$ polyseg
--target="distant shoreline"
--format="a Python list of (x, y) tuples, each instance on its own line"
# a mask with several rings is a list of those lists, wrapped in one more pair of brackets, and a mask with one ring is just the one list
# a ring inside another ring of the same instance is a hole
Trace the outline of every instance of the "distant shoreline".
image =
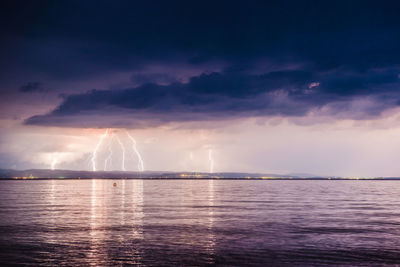
[(183, 178), (179, 177), (170, 177), (166, 178), (158, 177), (147, 177), (141, 178), (137, 177), (131, 178), (117, 178), (113, 177), (105, 178), (92, 177), (94, 178), (82, 177), (73, 177), (59, 178), (55, 177), (39, 178), (13, 178), (8, 177), (4, 178), (0, 178), (0, 180), (28, 181), (41, 180), (242, 180), (271, 181), (275, 180), (298, 181), (332, 181), (330, 180), (339, 181), (400, 181), (400, 177), (386, 178), (324, 178), (320, 177), (314, 178), (283, 178), (279, 177), (275, 178), (240, 178), (214, 178), (210, 177), (198, 178), (192, 177), (194, 178), (187, 177)]
[(0, 169), (0, 180), (46, 180), (53, 179), (57, 180), (62, 179), (70, 179), (74, 180), (85, 179), (129, 179), (152, 180), (289, 180), (305, 180), (303, 181), (318, 180), (400, 180), (400, 176), (385, 176), (370, 177), (356, 176), (344, 176), (346, 177), (322, 175), (304, 174), (287, 173), (289, 174), (265, 173), (230, 172), (183, 172), (161, 171), (145, 171), (141, 172), (125, 171), (86, 171), (64, 170), (32, 169), (24, 170)]

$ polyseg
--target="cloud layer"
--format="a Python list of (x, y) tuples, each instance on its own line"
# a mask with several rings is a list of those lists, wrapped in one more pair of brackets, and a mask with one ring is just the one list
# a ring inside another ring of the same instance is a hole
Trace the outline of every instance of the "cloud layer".
[(67, 96), (60, 105), (49, 114), (34, 116), (27, 120), (26, 124), (43, 125), (71, 126), (71, 123), (83, 121), (79, 126), (95, 127), (126, 126), (135, 127), (152, 126), (164, 123), (178, 121), (197, 121), (252, 116), (304, 116), (311, 112), (322, 113), (333, 116), (344, 113), (347, 118), (359, 119), (379, 116), (384, 110), (398, 106), (400, 102), (400, 96), (397, 92), (400, 84), (400, 80), (396, 70), (389, 69), (385, 70), (352, 73), (347, 71), (323, 72), (317, 72), (298, 70), (277, 71), (260, 74), (249, 74), (242, 71), (228, 71), (220, 73), (211, 73), (193, 77), (186, 83), (175, 82), (168, 85), (161, 85), (149, 83), (136, 87), (117, 90), (92, 90), (86, 93)]
[[(3, 37), (0, 67), (5, 70), (2, 75), (4, 83), (15, 83), (15, 77), (21, 77), (16, 91), (44, 93), (42, 84), (34, 81), (53, 82), (49, 91), (63, 94), (64, 100), (48, 114), (37, 114), (26, 120), (26, 124), (72, 126), (104, 126), (115, 125), (140, 127), (175, 121), (192, 121), (252, 116), (304, 116), (312, 112), (327, 115), (362, 119), (377, 116), (384, 110), (395, 107), (399, 104), (400, 42), (400, 17), (396, 12), (400, 7), (397, 1), (327, 1), (254, 1), (247, 3), (240, 1), (203, 1), (195, 3), (184, 1), (139, 2), (123, 1), (115, 3), (92, 1), (68, 1), (31, 3), (10, 1), (2, 4), (1, 32)], [(121, 86), (111, 86), (104, 77), (120, 73), (129, 73), (128, 79), (119, 81)], [(85, 87), (65, 89), (64, 84), (95, 79), (95, 91), (89, 84)]]

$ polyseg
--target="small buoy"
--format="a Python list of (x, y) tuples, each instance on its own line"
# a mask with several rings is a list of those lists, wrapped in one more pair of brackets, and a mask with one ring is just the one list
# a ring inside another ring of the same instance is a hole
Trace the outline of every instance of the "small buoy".
[(117, 185), (117, 183), (113, 183), (113, 187), (116, 187)]

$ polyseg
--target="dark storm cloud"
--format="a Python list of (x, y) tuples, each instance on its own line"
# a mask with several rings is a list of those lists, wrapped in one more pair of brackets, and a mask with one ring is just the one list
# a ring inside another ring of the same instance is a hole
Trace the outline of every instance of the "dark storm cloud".
[[(302, 116), (313, 110), (329, 105), (331, 115), (344, 111), (348, 111), (351, 118), (352, 107), (349, 103), (361, 97), (368, 98), (376, 101), (379, 105), (371, 105), (361, 108), (366, 117), (379, 115), (385, 109), (396, 106), (400, 103), (400, 95), (392, 88), (398, 88), (400, 84), (398, 76), (391, 70), (365, 74), (333, 73), (315, 73), (303, 71), (280, 71), (254, 75), (245, 74), (238, 72), (210, 73), (191, 78), (188, 83), (173, 83), (169, 85), (146, 84), (138, 87), (121, 90), (93, 90), (86, 93), (73, 95), (66, 97), (62, 104), (49, 114), (29, 118), (25, 123), (40, 125), (57, 125), (70, 124), (71, 117), (75, 116), (77, 120), (93, 115), (110, 117), (114, 124), (116, 117), (123, 124), (130, 125), (132, 120), (145, 120), (151, 125), (174, 121), (204, 120), (250, 116), (280, 115), (285, 116)], [(84, 126), (106, 126), (110, 124), (110, 120), (104, 118), (99, 121), (86, 122)], [(341, 88), (333, 91), (332, 88)], [(343, 77), (338, 80), (336, 76)], [(147, 124), (142, 122), (142, 127)]]
[[(256, 115), (302, 116), (313, 110), (326, 106), (334, 107), (329, 112), (345, 111), (351, 116), (351, 102), (365, 97), (377, 104), (363, 108), (366, 116), (379, 114), (384, 110), (398, 105), (400, 54), (400, 21), (398, 1), (154, 1), (7, 1), (1, 4), (0, 28), (4, 40), (1, 45), (1, 68), (6, 70), (5, 76), (43, 76), (60, 81), (84, 80), (90, 77), (101, 77), (107, 73), (123, 71), (132, 73), (132, 88), (121, 90), (94, 90), (86, 93), (70, 95), (50, 114), (30, 118), (26, 123), (47, 125), (67, 123), (81, 125), (84, 116), (120, 116), (117, 123), (124, 124), (125, 117), (158, 122), (190, 120)], [(208, 73), (205, 67), (203, 74), (193, 76), (186, 84), (169, 73), (169, 65), (193, 66), (201, 70), (206, 64), (224, 63), (225, 71)], [(155, 63), (163, 67), (157, 73), (144, 71)], [(93, 125), (100, 125), (101, 119), (91, 121)]]
[(264, 57), (276, 62), (290, 61), (310, 62), (318, 69), (329, 69), (347, 66), (363, 69), (379, 66), (398, 64), (400, 57), (398, 32), (400, 19), (397, 13), (399, 6), (398, 1), (252, 1), (248, 3), (241, 1), (120, 1), (116, 2), (102, 1), (21, 1), (6, 1), (3, 16), (2, 30), (7, 38), (4, 44), (16, 61), (24, 65), (24, 68), (45, 71), (51, 75), (60, 76), (93, 74), (111, 69), (116, 70), (138, 68), (151, 62), (189, 61), (193, 64), (200, 64), (212, 60), (222, 60), (234, 64), (257, 61)]
[(140, 84), (138, 85), (150, 83), (163, 84), (169, 84), (175, 82), (177, 82), (177, 79), (171, 75), (164, 73), (140, 73), (136, 74), (131, 75), (131, 81), (135, 84)]

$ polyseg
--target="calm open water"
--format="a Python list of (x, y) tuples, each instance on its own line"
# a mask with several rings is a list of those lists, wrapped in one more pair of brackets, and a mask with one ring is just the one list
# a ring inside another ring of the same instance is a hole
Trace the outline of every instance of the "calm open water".
[(13, 181), (0, 181), (0, 264), (58, 266), (63, 265), (136, 265), (147, 266), (162, 265), (166, 266), (187, 265), (196, 266), (213, 265), (314, 266), (329, 265), (362, 266), (371, 265), (400, 264), (400, 181), (320, 181), (172, 180), (57, 180)]

